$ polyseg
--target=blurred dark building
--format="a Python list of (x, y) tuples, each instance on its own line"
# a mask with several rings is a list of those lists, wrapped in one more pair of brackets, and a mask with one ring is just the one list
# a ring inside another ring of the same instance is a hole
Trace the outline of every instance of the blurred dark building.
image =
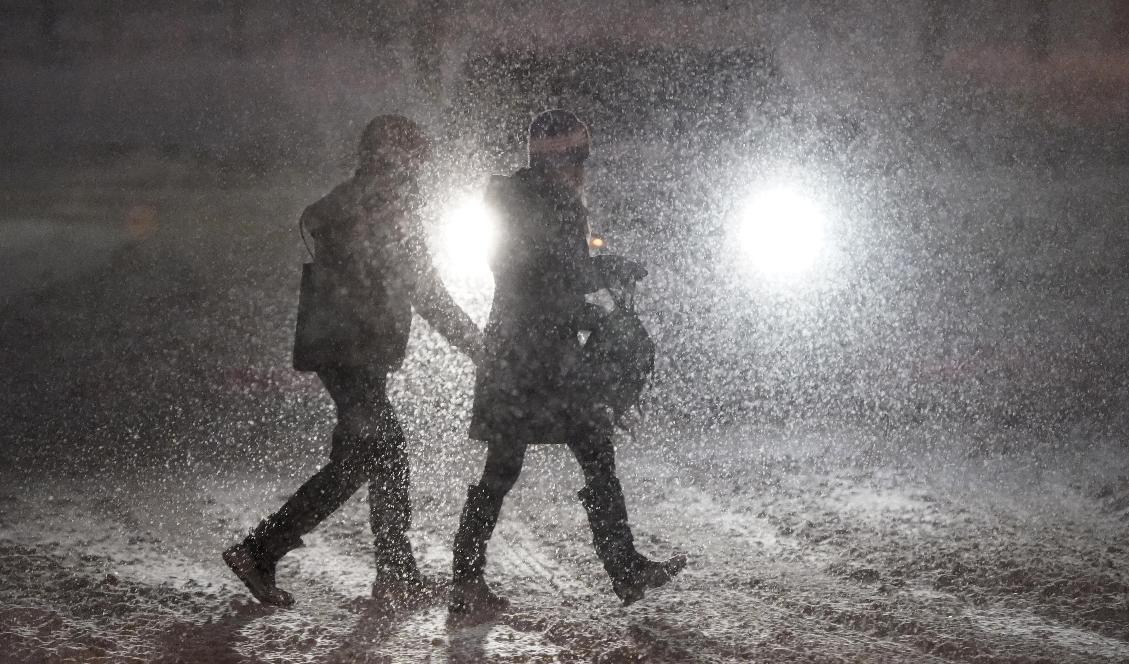
[(640, 43), (721, 48), (755, 43), (774, 49), (785, 76), (826, 104), (855, 103), (860, 94), (874, 95), (878, 107), (888, 99), (912, 99), (933, 87), (932, 76), (954, 73), (1047, 105), (1056, 120), (1113, 123), (1125, 115), (1123, 91), (1129, 87), (1129, 3), (1122, 0), (1000, 0), (986, 4), (967, 0), (912, 0), (895, 4), (880, 0), (823, 0), (726, 2), (722, 0), (633, 0), (577, 3), (565, 21), (546, 23), (532, 0), (418, 0), (408, 1), (190, 0), (172, 4), (139, 0), (0, 0), (0, 82), (8, 98), (22, 103), (1, 107), (0, 139), (24, 153), (81, 140), (128, 145), (206, 143), (206, 150), (221, 150), (236, 140), (263, 152), (338, 153), (364, 118), (392, 103), (384, 91), (391, 76), (404, 78), (389, 46), (415, 55), (415, 68), (405, 73), (426, 90), (443, 92), (466, 54), (498, 45), (553, 48), (628, 40)]
[[(135, 54), (224, 49), (237, 54), (251, 54), (296, 41), (329, 37), (380, 43), (409, 37), (405, 32), (420, 14), (467, 12), (519, 16), (529, 10), (529, 1), (494, 1), (412, 0), (408, 2), (349, 0), (306, 2), (295, 0), (193, 0), (176, 3), (154, 3), (143, 0), (91, 0), (75, 2), (56, 0), (1, 0), (0, 19), (5, 27), (0, 38), (0, 56), (7, 58), (71, 58), (101, 53)], [(986, 4), (967, 0), (909, 0), (892, 9), (889, 3), (872, 0), (776, 2), (764, 0), (744, 4), (755, 7), (758, 14), (814, 32), (816, 50), (824, 50), (839, 39), (884, 38), (861, 29), (868, 23), (879, 29), (916, 27), (922, 49), (935, 59), (948, 47), (983, 43), (1024, 44), (1043, 57), (1058, 44), (1084, 42), (1121, 47), (1129, 46), (1129, 8), (1123, 0), (1000, 0)], [(687, 11), (724, 15), (733, 11), (733, 3), (711, 0), (702, 1), (634, 2), (640, 23), (661, 23), (664, 17)]]

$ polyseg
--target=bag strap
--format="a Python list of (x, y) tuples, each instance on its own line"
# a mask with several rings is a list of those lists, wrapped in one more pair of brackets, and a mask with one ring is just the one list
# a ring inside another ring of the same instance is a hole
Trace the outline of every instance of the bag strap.
[(308, 242), (306, 237), (306, 233), (303, 222), (303, 217), (300, 217), (298, 223), (298, 228), (300, 236), (308, 254), (309, 254), (311, 260), (316, 260), (315, 255)]

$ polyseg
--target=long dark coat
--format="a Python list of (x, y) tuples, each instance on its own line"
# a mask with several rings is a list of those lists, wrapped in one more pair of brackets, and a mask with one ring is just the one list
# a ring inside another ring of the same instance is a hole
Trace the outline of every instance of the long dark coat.
[(490, 261), (496, 285), (490, 317), (485, 330), (486, 357), (477, 370), (470, 438), (479, 440), (521, 443), (563, 443), (587, 428), (597, 415), (587, 392), (581, 362), (578, 332), (589, 327), (592, 311), (584, 296), (600, 287), (589, 251), (587, 210), (578, 194), (535, 171), (526, 168), (509, 177), (497, 176), (491, 180), (485, 199), (498, 216), (499, 242)]

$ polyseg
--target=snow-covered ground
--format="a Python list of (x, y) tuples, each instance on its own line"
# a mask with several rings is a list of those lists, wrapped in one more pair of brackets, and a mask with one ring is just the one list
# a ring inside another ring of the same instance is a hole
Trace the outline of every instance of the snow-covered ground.
[[(449, 623), (442, 603), (394, 613), (367, 599), (370, 567), (365, 506), (360, 495), (319, 529), (281, 567), (281, 577), (300, 600), (293, 610), (273, 610), (256, 605), (218, 559), (220, 550), (279, 501), (318, 460), (313, 452), (291, 465), (277, 459), (243, 468), (188, 462), (87, 473), (76, 467), (64, 478), (15, 464), (2, 471), (3, 536), (0, 540), (0, 640), (8, 661), (140, 661), (726, 662), (739, 661), (794, 662), (1122, 662), (1129, 659), (1126, 604), (1129, 532), (1076, 482), (1095, 469), (1059, 466), (1050, 449), (1005, 459), (970, 458), (960, 449), (961, 435), (953, 433), (941, 453), (904, 457), (901, 441), (826, 429), (800, 436), (767, 430), (722, 433), (664, 446), (671, 433), (646, 432), (620, 446), (620, 464), (641, 550), (660, 555), (685, 550), (692, 561), (678, 581), (628, 609), (618, 606), (590, 546), (581, 508), (573, 496), (579, 474), (561, 449), (537, 449), (491, 543), (489, 578), (514, 604), (507, 613), (473, 627)], [(416, 518), (412, 541), (426, 572), (445, 579), (462, 488), (481, 459), (470, 445), (413, 437)], [(1103, 460), (1125, 466), (1123, 455)]]
[[(124, 239), (112, 247), (98, 239), (77, 260), (32, 239), (0, 245), (4, 252), (38, 252), (30, 265), (62, 275), (14, 293), (0, 320), (0, 650), (3, 661), (340, 662), (733, 662), (1129, 662), (1129, 541), (1124, 441), (1113, 435), (1000, 429), (992, 422), (951, 420), (871, 426), (829, 418), (769, 425), (750, 420), (708, 430), (692, 422), (675, 427), (656, 402), (651, 422), (621, 441), (619, 464), (641, 550), (658, 556), (685, 550), (691, 565), (674, 583), (630, 608), (619, 607), (594, 555), (578, 500), (579, 474), (564, 449), (536, 448), (492, 542), (488, 577), (513, 603), (512, 610), (482, 625), (449, 624), (442, 602), (392, 614), (367, 600), (370, 566), (363, 491), (284, 561), (280, 578), (300, 599), (293, 610), (257, 606), (219, 560), (219, 552), (283, 500), (323, 460), (332, 407), (314, 379), (287, 369), (300, 251), (291, 221), (319, 187), (304, 184), (201, 187), (169, 173), (160, 183), (77, 177), (52, 180), (54, 194), (11, 192), (11, 231), (32, 213), (55, 224), (83, 224), (82, 237)], [(425, 571), (447, 579), (452, 535), (465, 488), (481, 467), (481, 449), (463, 439), (472, 369), (419, 324), (408, 363), (394, 381), (394, 399), (409, 432), (414, 475), (414, 544)], [(168, 166), (146, 165), (149, 176)]]

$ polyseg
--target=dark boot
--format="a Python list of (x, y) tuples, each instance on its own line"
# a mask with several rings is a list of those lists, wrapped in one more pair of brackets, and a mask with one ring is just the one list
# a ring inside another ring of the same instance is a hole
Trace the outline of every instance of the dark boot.
[(615, 594), (627, 605), (644, 598), (647, 588), (657, 588), (669, 582), (686, 564), (686, 556), (678, 555), (664, 561), (653, 561), (639, 554), (635, 549), (621, 486), (617, 478), (613, 477), (600, 483), (586, 485), (578, 494), (587, 514), (593, 537), (594, 548), (611, 580)]
[(459, 528), (454, 539), (453, 552), (453, 580), (448, 610), (455, 614), (470, 614), (496, 612), (506, 609), (509, 605), (508, 601), (494, 594), (484, 580), (484, 569), (486, 562), (486, 548), (495, 526), (500, 512), (503, 496), (497, 495), (480, 485), (468, 486), (467, 500), (461, 515)]
[(224, 551), (223, 559), (256, 599), (264, 604), (283, 607), (288, 607), (294, 605), (294, 598), (290, 593), (277, 587), (275, 573), (277, 562), (288, 552), (303, 545), (300, 538), (287, 538), (279, 535), (272, 519), (267, 519), (260, 524), (246, 539)]
[(372, 597), (376, 599), (394, 606), (408, 606), (431, 599), (438, 593), (438, 584), (421, 573), (416, 564), (409, 539), (405, 536), (394, 541), (388, 540), (378, 541), (375, 550), (375, 578), (372, 588)]
[(641, 581), (646, 588), (651, 589), (659, 588), (667, 583), (685, 567), (688, 561), (684, 554), (678, 554), (662, 561), (651, 560), (636, 552), (633, 560), (634, 572), (637, 580)]
[[(278, 511), (260, 523), (244, 541), (226, 550), (223, 555), (224, 560), (257, 599), (263, 603), (278, 606), (290, 606), (294, 604), (293, 595), (276, 587), (275, 568), (279, 559), (288, 552), (303, 545), (300, 537), (309, 532), (348, 499), (358, 488), (357, 474), (349, 472), (342, 465), (331, 461), (297, 490)], [(340, 434), (336, 431), (334, 435), (335, 445)]]
[(417, 565), (407, 533), (411, 520), (411, 510), (407, 461), (400, 450), (391, 453), (377, 479), (369, 484), (370, 524), (374, 540), (375, 579), (372, 588), (372, 598), (397, 606), (407, 606), (433, 597), (438, 590), (437, 584), (422, 575)]

